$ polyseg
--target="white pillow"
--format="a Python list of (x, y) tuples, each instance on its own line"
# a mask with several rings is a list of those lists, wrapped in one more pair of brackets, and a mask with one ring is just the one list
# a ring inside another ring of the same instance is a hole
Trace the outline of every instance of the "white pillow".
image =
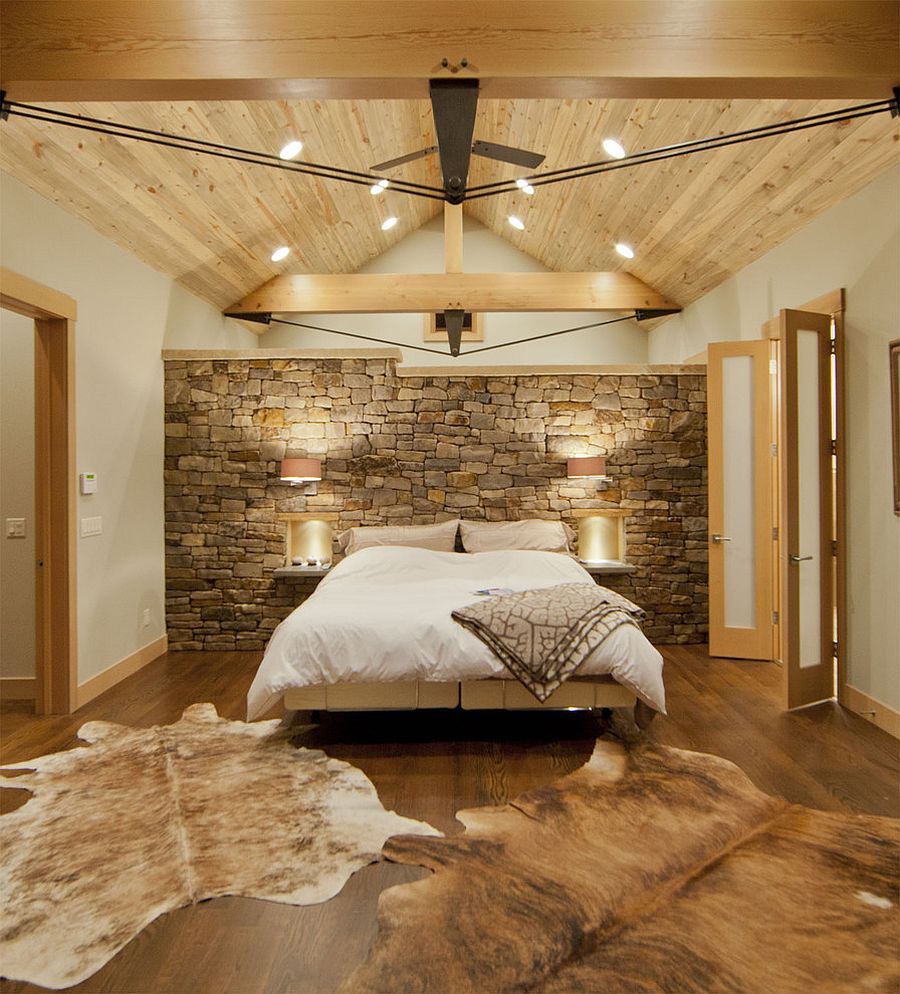
[(460, 529), (463, 546), (467, 552), (510, 550), (531, 550), (561, 552), (569, 552), (569, 542), (575, 538), (575, 532), (561, 521), (537, 519), (519, 521), (491, 522), (460, 521)]
[(366, 547), (379, 546), (399, 546), (416, 547), (435, 551), (454, 552), (458, 518), (448, 521), (432, 525), (383, 526), (361, 526), (348, 529), (338, 536), (338, 544), (347, 556)]

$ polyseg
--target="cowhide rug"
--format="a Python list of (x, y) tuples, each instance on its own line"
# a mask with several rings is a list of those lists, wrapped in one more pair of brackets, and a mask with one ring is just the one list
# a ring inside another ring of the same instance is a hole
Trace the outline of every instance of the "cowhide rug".
[(230, 894), (294, 904), (314, 904), (335, 896), (355, 871), (378, 858), (385, 839), (395, 833), (439, 834), (433, 827), (383, 810), (372, 783), (356, 768), (314, 750), (293, 747), (277, 720), (250, 724), (220, 718), (210, 703), (189, 707), (177, 724), (138, 730), (100, 721), (83, 725), (78, 736), (92, 745), (5, 767), (36, 772), (11, 778), (1, 786), (26, 788), (35, 795), (22, 807), (0, 817), (0, 896), (0, 970), (4, 976), (57, 989), (89, 977), (157, 916), (193, 902)]
[(755, 994), (895, 992), (898, 988), (898, 823), (890, 819), (813, 811), (764, 795), (731, 763), (713, 756), (645, 744), (629, 752), (615, 742), (600, 741), (586, 766), (550, 786), (531, 791), (508, 805), (460, 812), (466, 832), (450, 838), (392, 838), (383, 851), (390, 860), (431, 867), (433, 876), (383, 891), (379, 905), (379, 934), (367, 960), (347, 979), (342, 992), (429, 992), (451, 994), (519, 991), (700, 994), (746, 992)]

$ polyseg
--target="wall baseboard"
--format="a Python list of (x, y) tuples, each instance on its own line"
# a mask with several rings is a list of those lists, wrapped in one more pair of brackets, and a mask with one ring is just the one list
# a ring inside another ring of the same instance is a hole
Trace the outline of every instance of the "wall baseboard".
[(859, 716), (887, 732), (894, 737), (900, 739), (900, 712), (876, 700), (849, 684), (844, 684), (841, 703)]
[(36, 693), (36, 680), (33, 676), (28, 678), (14, 677), (0, 678), (0, 701), (15, 701), (34, 700)]
[(80, 708), (160, 656), (168, 651), (168, 636), (164, 635), (124, 658), (78, 686), (76, 697), (76, 708)]

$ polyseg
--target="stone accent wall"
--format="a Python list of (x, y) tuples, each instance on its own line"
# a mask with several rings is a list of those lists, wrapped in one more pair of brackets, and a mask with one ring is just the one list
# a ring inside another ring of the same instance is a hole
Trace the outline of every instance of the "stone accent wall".
[[(706, 382), (702, 372), (622, 375), (397, 375), (393, 358), (325, 358), (166, 360), (165, 486), (168, 632), (170, 649), (261, 649), (277, 623), (313, 589), (313, 581), (274, 580), (271, 570), (284, 564), (284, 524), (276, 521), (276, 513), (320, 510), (339, 514), (339, 527), (383, 523), (428, 523), (453, 517), (506, 520), (534, 517), (561, 518), (577, 529), (574, 508), (626, 507), (628, 559), (638, 567), (634, 575), (603, 580), (647, 609), (646, 634), (657, 643), (705, 641), (707, 626)], [(323, 458), (324, 470), (317, 496), (304, 496), (278, 480), (279, 462), (285, 453)], [(602, 489), (565, 478), (567, 456), (606, 454), (613, 483)]]

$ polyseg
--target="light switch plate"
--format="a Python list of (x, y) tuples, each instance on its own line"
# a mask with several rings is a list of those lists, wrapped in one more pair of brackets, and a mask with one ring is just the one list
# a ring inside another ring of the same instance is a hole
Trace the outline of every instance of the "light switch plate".
[(81, 537), (92, 537), (102, 534), (102, 516), (89, 517), (82, 518), (80, 531)]
[(26, 518), (6, 518), (6, 538), (26, 538)]

